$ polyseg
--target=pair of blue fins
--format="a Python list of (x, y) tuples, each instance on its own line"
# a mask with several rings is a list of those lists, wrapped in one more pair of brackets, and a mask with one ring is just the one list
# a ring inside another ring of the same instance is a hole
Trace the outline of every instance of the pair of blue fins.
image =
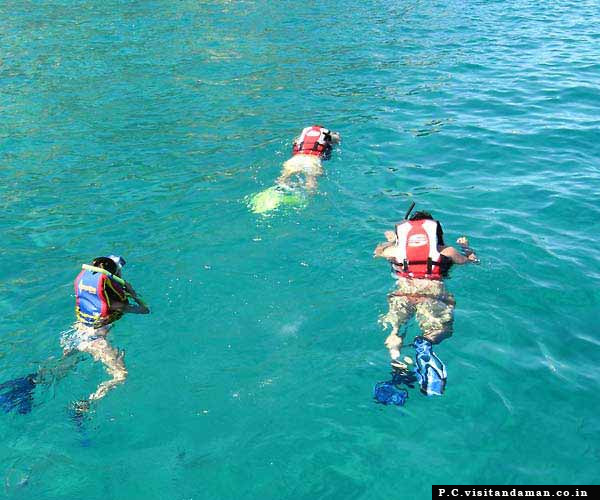
[(432, 344), (422, 337), (416, 337), (414, 341), (415, 353), (415, 368), (409, 371), (395, 371), (391, 380), (377, 383), (374, 388), (374, 399), (380, 404), (403, 406), (408, 397), (408, 391), (400, 386), (405, 384), (412, 388), (415, 381), (419, 383), (421, 392), (427, 396), (443, 394), (447, 378), (446, 368), (443, 363), (432, 350)]

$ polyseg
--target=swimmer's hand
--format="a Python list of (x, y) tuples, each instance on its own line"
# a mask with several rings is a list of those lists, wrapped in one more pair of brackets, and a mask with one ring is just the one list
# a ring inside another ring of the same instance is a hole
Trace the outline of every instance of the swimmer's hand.
[(475, 263), (479, 263), (479, 260), (476, 255), (473, 249), (469, 245), (469, 239), (465, 236), (461, 236), (456, 240), (457, 244), (461, 246), (461, 250), (464, 256), (471, 262)]
[(386, 239), (389, 242), (395, 243), (396, 241), (396, 236), (394, 231), (388, 230), (387, 232), (386, 230), (384, 234)]
[(127, 313), (140, 314), (149, 314), (150, 310), (145, 304), (141, 304), (138, 300), (139, 299), (135, 298), (137, 305), (133, 305), (129, 304), (125, 306), (123, 311)]

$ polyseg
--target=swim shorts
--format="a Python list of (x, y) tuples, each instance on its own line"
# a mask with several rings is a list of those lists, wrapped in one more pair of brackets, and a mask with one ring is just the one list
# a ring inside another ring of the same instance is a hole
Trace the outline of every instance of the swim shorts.
[(310, 175), (314, 176), (318, 175), (322, 175), (323, 171), (321, 160), (318, 156), (302, 154), (297, 154), (285, 162), (283, 165), (284, 170), (290, 175), (302, 173), (306, 175)]
[(438, 343), (452, 335), (454, 306), (455, 304), (454, 297), (447, 291), (443, 282), (439, 280), (434, 280), (403, 278), (398, 278), (397, 289), (388, 296), (389, 312), (383, 317), (389, 322), (400, 327), (406, 323), (415, 315), (424, 337), (434, 343)]

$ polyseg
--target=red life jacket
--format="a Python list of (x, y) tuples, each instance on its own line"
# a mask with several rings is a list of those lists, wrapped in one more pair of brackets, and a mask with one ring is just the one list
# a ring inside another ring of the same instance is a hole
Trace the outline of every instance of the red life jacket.
[(400, 256), (391, 264), (396, 276), (421, 279), (442, 279), (440, 265), (442, 256), (438, 251), (438, 244), (437, 231), (438, 221), (426, 219), (424, 220), (406, 221), (396, 226), (396, 244), (400, 251)]
[(292, 155), (300, 154), (312, 155), (327, 158), (330, 156), (332, 147), (331, 132), (327, 129), (318, 125), (304, 128), (299, 138), (294, 142)]

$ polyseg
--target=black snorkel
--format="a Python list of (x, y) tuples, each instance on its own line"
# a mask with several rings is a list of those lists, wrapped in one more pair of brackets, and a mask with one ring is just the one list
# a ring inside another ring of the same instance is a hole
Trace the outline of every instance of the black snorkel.
[(412, 200), (411, 204), (406, 212), (403, 220), (405, 221), (408, 220), (411, 213), (415, 206), (415, 202), (413, 201)]

